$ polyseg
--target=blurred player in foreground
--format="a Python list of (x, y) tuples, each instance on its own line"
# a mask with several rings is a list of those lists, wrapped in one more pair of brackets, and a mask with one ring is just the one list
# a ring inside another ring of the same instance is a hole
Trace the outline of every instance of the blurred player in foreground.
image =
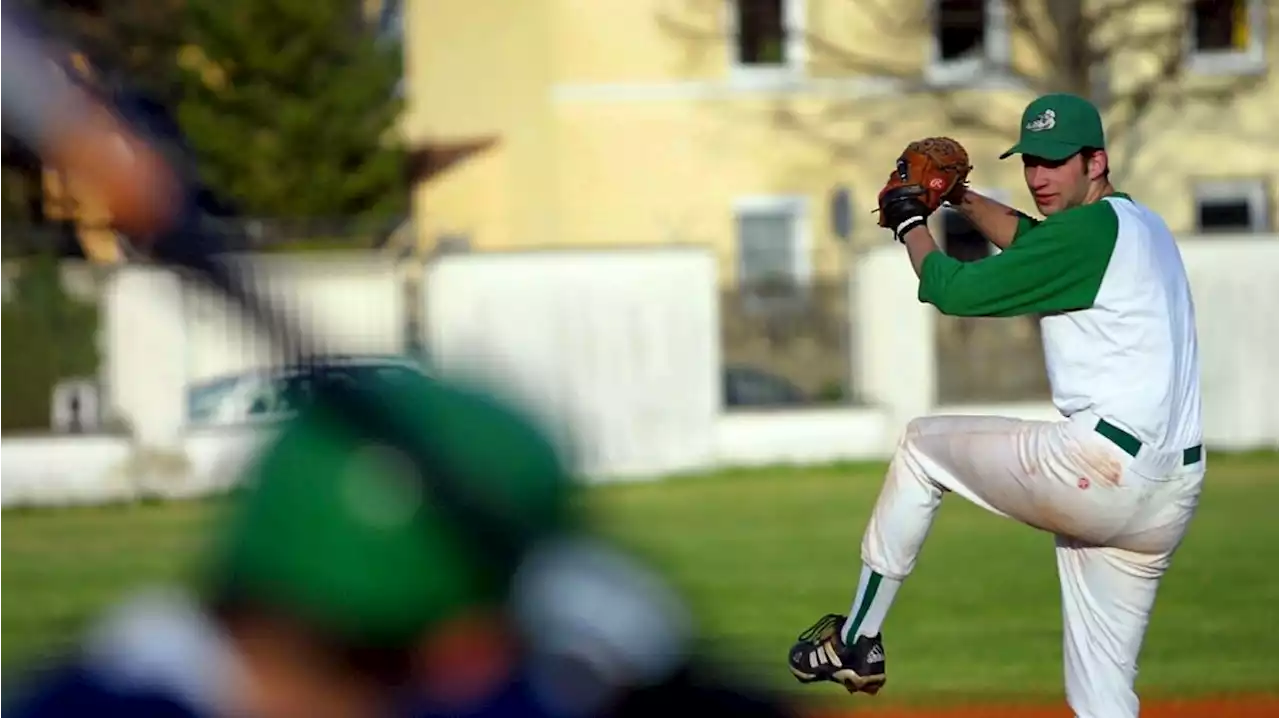
[[(143, 591), (115, 606), (91, 628), (73, 654), (35, 674), (8, 695), (7, 715), (30, 717), (75, 715), (286, 718), (521, 716), (563, 718), (650, 716), (682, 708), (710, 714), (784, 716), (790, 713), (768, 695), (755, 697), (707, 672), (693, 652), (694, 631), (686, 607), (657, 574), (591, 534), (580, 515), (576, 484), (543, 434), (520, 414), (484, 393), (422, 376), (373, 381), (363, 386), (412, 437), (393, 446), (320, 404), (302, 413), (252, 461), (244, 476), (243, 492), (224, 510), (192, 586)], [(433, 471), (465, 478), (473, 499), (504, 520), (481, 524), (448, 508), (409, 458), (424, 457)], [(488, 540), (517, 527), (537, 538), (515, 556), (492, 550)]]
[[(289, 423), (247, 467), (241, 491), (223, 511), (193, 586), (160, 587), (123, 600), (96, 621), (73, 652), (34, 671), (5, 695), (8, 716), (128, 716), (310, 718), (380, 716), (542, 716), (558, 718), (653, 716), (679, 708), (702, 714), (782, 716), (790, 713), (770, 696), (754, 696), (708, 672), (692, 648), (695, 635), (684, 605), (658, 575), (592, 535), (578, 513), (575, 483), (545, 436), (519, 413), (483, 392), (428, 378), (401, 378), (355, 387), (383, 409), (381, 430), (320, 402)], [(103, 196), (118, 228), (135, 242), (192, 265), (217, 245), (198, 221), (198, 188), (182, 165), (110, 104), (83, 91), (57, 70), (35, 34), (21, 28), (6, 5), (3, 29), (5, 130)], [(437, 492), (444, 474), (481, 509), (464, 512)]]
[[(894, 456), (862, 542), (863, 567), (849, 615), (831, 614), (803, 633), (789, 655), (790, 670), (802, 681), (833, 680), (853, 691), (876, 692), (886, 679), (881, 628), (897, 592), (913, 569), (944, 496), (952, 492), (990, 511), (1054, 535), (1062, 605), (1066, 696), (1079, 718), (1136, 718), (1140, 703), (1134, 689), (1139, 654), (1160, 583), (1195, 514), (1206, 468), (1202, 439), (1200, 368), (1194, 308), (1187, 275), (1173, 235), (1158, 214), (1112, 185), (1102, 121), (1095, 105), (1074, 94), (1049, 94), (1028, 103), (1021, 117), (1021, 138), (1001, 159), (1020, 153), (1026, 185), (1044, 219), (1039, 221), (965, 188), (969, 155), (956, 141), (938, 137), (914, 143), (903, 152), (880, 195), (881, 222), (904, 247), (919, 280), (918, 298), (950, 316), (1037, 317), (1058, 421), (1033, 421), (991, 416), (929, 416), (909, 422)], [(964, 264), (940, 251), (925, 222), (944, 200), (952, 203), (1002, 252)]]
[[(141, 593), (113, 608), (89, 633), (72, 659), (37, 675), (10, 707), (14, 715), (310, 716), (316, 718), (417, 713), (438, 702), (454, 711), (481, 698), (466, 691), (483, 665), (467, 647), (501, 647), (496, 638), (520, 638), (519, 621), (525, 612), (573, 645), (572, 620), (555, 623), (561, 577), (577, 586), (589, 579), (562, 575), (587, 567), (573, 551), (588, 551), (586, 542), (566, 553), (549, 543), (545, 557), (525, 564), (519, 576), (520, 612), (508, 613), (505, 603), (517, 575), (438, 502), (403, 452), (360, 433), (336, 415), (317, 407), (299, 418), (253, 462), (244, 478), (246, 488), (222, 518), (192, 588), (171, 587)], [(519, 416), (485, 396), (424, 378), (363, 387), (403, 420), (442, 472), (465, 472), (484, 501), (511, 507), (511, 520), (540, 528), (549, 539), (574, 525), (571, 480), (542, 436)], [(685, 626), (652, 611), (636, 646), (621, 646), (621, 661), (629, 650), (673, 669), (681, 660)], [(589, 681), (574, 678), (562, 693), (567, 700)], [(545, 716), (555, 715), (558, 695), (551, 691)], [(509, 614), (512, 630), (495, 630)], [(482, 640), (468, 644), (456, 639), (470, 635)], [(608, 591), (610, 575), (598, 587)]]

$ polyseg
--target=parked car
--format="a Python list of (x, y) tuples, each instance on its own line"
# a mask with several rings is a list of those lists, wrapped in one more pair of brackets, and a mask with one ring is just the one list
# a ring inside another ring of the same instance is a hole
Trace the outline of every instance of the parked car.
[(221, 426), (280, 421), (296, 414), (313, 396), (313, 383), (317, 376), (323, 381), (355, 381), (370, 374), (383, 378), (409, 374), (426, 374), (424, 366), (415, 360), (401, 356), (371, 355), (327, 355), (318, 361), (319, 372), (304, 371), (299, 367), (278, 367), (217, 378), (198, 383), (188, 388), (188, 426)]
[[(188, 426), (221, 426), (276, 422), (294, 415), (311, 397), (313, 376), (296, 368), (282, 367), (213, 379), (192, 386), (188, 392)], [(761, 408), (792, 407), (809, 403), (809, 399), (802, 390), (784, 378), (774, 374), (746, 366), (728, 366), (722, 373), (725, 408)], [(408, 357), (375, 355), (338, 355), (325, 357), (321, 363), (320, 376), (326, 380), (339, 381), (359, 378), (369, 371), (383, 377), (404, 372), (427, 373), (423, 365)]]

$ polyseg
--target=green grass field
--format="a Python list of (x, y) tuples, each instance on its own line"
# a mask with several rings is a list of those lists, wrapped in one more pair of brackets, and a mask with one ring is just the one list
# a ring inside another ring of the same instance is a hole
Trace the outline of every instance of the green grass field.
[[(860, 536), (879, 488), (882, 465), (858, 465), (807, 469), (770, 469), (602, 487), (588, 492), (607, 531), (657, 561), (691, 597), (709, 637), (733, 664), (786, 688), (793, 684), (782, 660), (794, 636), (825, 611), (846, 611), (857, 578)], [(953, 496), (947, 500), (913, 577), (902, 590), (885, 627), (892, 688), (881, 697), (891, 701), (947, 703), (971, 699), (1056, 699), (1061, 695), (1060, 614), (1052, 537), (988, 514)], [(1275, 453), (1228, 457), (1213, 455), (1199, 514), (1163, 586), (1140, 665), (1140, 687), (1145, 696), (1277, 692), (1278, 479)], [(180, 577), (200, 544), (202, 529), (219, 508), (216, 502), (100, 508), (9, 511), (3, 515), (3, 663), (10, 670), (71, 637), (95, 609), (140, 583)], [(837, 699), (842, 691), (818, 691)]]

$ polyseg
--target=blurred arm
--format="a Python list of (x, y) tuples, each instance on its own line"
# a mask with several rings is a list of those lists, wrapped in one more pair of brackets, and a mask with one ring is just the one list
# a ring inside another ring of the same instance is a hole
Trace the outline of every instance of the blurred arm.
[(61, 134), (86, 112), (87, 99), (61, 71), (39, 37), (25, 27), (22, 18), (6, 5), (0, 18), (3, 40), (1, 45), (3, 82), (0, 86), (5, 131), (33, 149), (42, 151), (50, 136)]
[(87, 93), (66, 76), (41, 38), (23, 25), (22, 19), (7, 4), (0, 19), (3, 34), (0, 97), (6, 132), (40, 156), (43, 161), (61, 169), (105, 203), (117, 227), (136, 238), (147, 238), (162, 230), (172, 217), (178, 180), (164, 159), (140, 136), (125, 125), (108, 107)]

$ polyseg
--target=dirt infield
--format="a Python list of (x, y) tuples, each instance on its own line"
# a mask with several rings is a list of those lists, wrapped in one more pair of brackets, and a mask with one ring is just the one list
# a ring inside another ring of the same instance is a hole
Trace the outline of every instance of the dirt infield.
[[(1280, 710), (1280, 699), (1274, 695), (1260, 696), (1234, 696), (1189, 700), (1153, 700), (1144, 702), (1141, 711), (1142, 718), (1275, 718)], [(990, 706), (972, 705), (959, 708), (914, 708), (890, 707), (878, 709), (865, 700), (860, 707), (848, 712), (824, 711), (816, 718), (857, 718), (863, 716), (873, 716), (877, 718), (1072, 718), (1072, 712), (1065, 706)]]

